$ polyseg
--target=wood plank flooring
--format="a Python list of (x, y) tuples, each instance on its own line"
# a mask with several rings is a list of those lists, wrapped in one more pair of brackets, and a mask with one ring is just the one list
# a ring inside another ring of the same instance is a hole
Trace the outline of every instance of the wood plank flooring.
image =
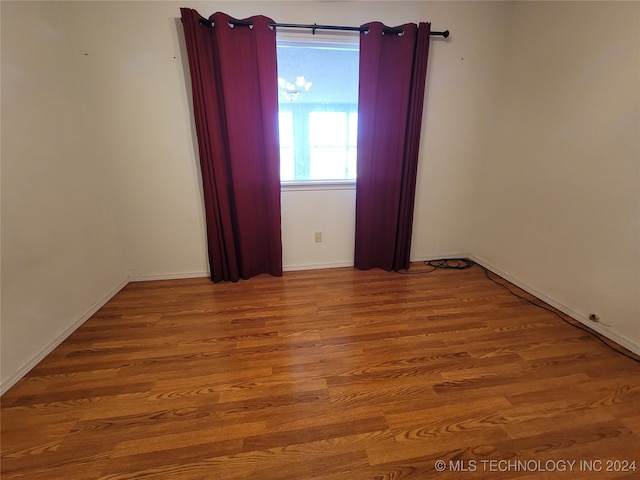
[(187, 479), (377, 480), (388, 479), (640, 479), (640, 365), (554, 315), (520, 300), (487, 279), (479, 266), (463, 271), (429, 269), (419, 264), (412, 267), (410, 275), (348, 268), (285, 273), (282, 278), (263, 276), (233, 284), (213, 284), (207, 279), (131, 283), (1, 398), (1, 479)]

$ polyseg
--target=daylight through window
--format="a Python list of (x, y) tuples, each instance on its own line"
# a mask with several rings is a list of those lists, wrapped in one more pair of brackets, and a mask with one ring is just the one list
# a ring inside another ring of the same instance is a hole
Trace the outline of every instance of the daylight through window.
[(279, 41), (277, 47), (279, 99), (280, 164), (282, 182), (299, 182), (341, 180), (356, 180), (358, 73), (358, 43), (340, 44), (321, 41)]

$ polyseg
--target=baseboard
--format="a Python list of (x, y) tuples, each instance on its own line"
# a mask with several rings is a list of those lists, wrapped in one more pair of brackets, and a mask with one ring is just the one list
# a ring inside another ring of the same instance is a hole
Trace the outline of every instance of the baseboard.
[(207, 271), (198, 271), (194, 272), (188, 272), (167, 274), (155, 275), (149, 275), (145, 274), (141, 275), (130, 275), (128, 279), (132, 282), (150, 281), (163, 280), (174, 280), (179, 279), (198, 278), (209, 277), (210, 273)]
[(354, 265), (353, 261), (349, 262), (326, 263), (316, 264), (311, 264), (289, 265), (283, 265), (283, 271), (301, 271), (308, 270), (327, 269), (336, 268), (353, 267)]
[[(309, 264), (287, 265), (283, 265), (283, 271), (301, 271), (308, 270), (327, 269), (336, 268), (353, 267), (355, 262), (351, 261), (349, 262), (321, 263), (317, 264)], [(415, 258), (410, 259), (412, 263), (419, 262), (441, 259), (466, 258), (470, 258), (468, 253), (463, 253), (461, 254), (453, 254)]]
[[(209, 271), (197, 271), (199, 272), (178, 273), (155, 275), (130, 275), (130, 281), (133, 282), (163, 280), (168, 280), (209, 277), (210, 275)], [(349, 267), (353, 267), (353, 262), (341, 262), (337, 263), (308, 264), (292, 265), (283, 265), (283, 271), (297, 271), (323, 269)]]
[(466, 257), (483, 267), (508, 281), (519, 288), (525, 291), (584, 325), (594, 331), (609, 339), (637, 355), (640, 355), (640, 346), (632, 340), (620, 335), (613, 330), (600, 323), (596, 323), (589, 320), (587, 315), (581, 313), (566, 305), (562, 302), (550, 297), (536, 289), (502, 271), (488, 262), (481, 258), (471, 255)]
[(70, 325), (59, 334), (6, 379), (0, 381), (0, 395), (2, 395), (14, 385), (57, 347), (112, 298), (129, 283), (129, 278), (127, 277), (121, 280), (118, 285), (96, 302), (83, 313)]

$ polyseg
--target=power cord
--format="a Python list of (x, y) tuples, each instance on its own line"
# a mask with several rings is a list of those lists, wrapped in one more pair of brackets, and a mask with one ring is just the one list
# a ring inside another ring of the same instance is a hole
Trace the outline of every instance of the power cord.
[(444, 269), (465, 270), (470, 269), (475, 263), (469, 259), (461, 258), (455, 258), (451, 259), (446, 259), (438, 260), (424, 261), (425, 265), (431, 266), (433, 271), (437, 269)]
[(640, 363), (640, 358), (628, 353), (624, 350), (620, 349), (616, 344), (605, 339), (606, 338), (597, 332), (585, 326), (571, 318), (560, 313), (555, 309), (533, 301), (515, 292), (505, 284), (498, 281), (490, 276), (490, 271), (483, 266), (478, 264), (467, 258), (454, 258), (452, 259), (446, 259), (425, 261), (424, 264), (431, 267), (431, 270), (412, 273), (413, 274), (427, 274), (439, 269), (467, 270), (476, 265), (483, 270), (487, 279), (508, 291), (511, 295), (532, 305), (547, 311), (553, 314), (568, 324), (589, 334), (614, 351), (636, 362)]
[(452, 258), (450, 259), (444, 259), (425, 261), (424, 264), (431, 267), (431, 270), (425, 271), (411, 272), (406, 270), (396, 272), (407, 275), (419, 275), (433, 272), (438, 269), (466, 270), (472, 267), (475, 263), (469, 259), (463, 258)]

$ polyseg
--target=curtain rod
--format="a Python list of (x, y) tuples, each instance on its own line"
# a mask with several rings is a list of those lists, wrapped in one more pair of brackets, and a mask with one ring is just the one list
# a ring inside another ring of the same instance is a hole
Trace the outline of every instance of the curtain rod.
[[(366, 32), (370, 29), (367, 27), (341, 26), (331, 25), (305, 24), (279, 23), (270, 23), (269, 26), (274, 27), (311, 29), (313, 34), (315, 34), (316, 30), (328, 30), (353, 31)], [(398, 28), (384, 27), (383, 32), (387, 34), (399, 34), (403, 33), (403, 28)], [(231, 20), (229, 23), (234, 26), (252, 26), (254, 22), (248, 21)], [(450, 34), (449, 29), (444, 31), (431, 31), (430, 36), (440, 36), (446, 38), (448, 38)], [(200, 18), (200, 24), (210, 26), (214, 23), (208, 19)]]

